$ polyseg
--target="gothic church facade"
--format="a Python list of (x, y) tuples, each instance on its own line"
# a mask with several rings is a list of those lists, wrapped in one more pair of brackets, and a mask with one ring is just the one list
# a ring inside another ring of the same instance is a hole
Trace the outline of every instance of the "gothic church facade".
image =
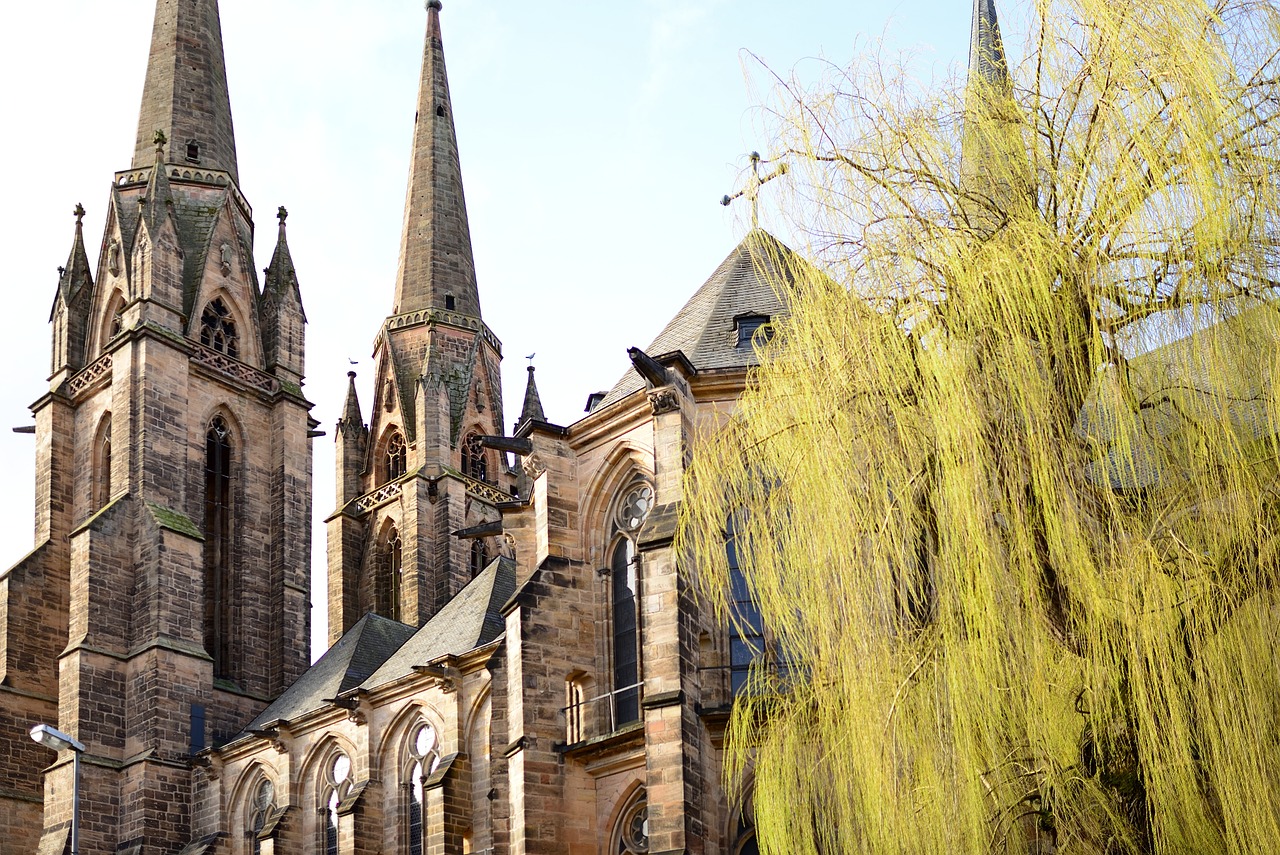
[(701, 610), (690, 594), (691, 572), (671, 546), (693, 437), (731, 412), (772, 318), (785, 311), (774, 285), (796, 279), (801, 262), (767, 233), (753, 229), (645, 351), (631, 349), (633, 368), (569, 427), (547, 421), (531, 369), (515, 430), (504, 433), (500, 341), (481, 316), (437, 0), (430, 0), (399, 266), (386, 320), (376, 332), (374, 398), (364, 410), (352, 382), (335, 432), (338, 506), (327, 516), (329, 652), (308, 666), (312, 440), (317, 434), (303, 390), (305, 317), (281, 208), (278, 243), (261, 282), (252, 257), (253, 211), (240, 187), (216, 0), (158, 0), (133, 164), (114, 177), (99, 258), (91, 264), (79, 220), (54, 302), (50, 392), (35, 403), (38, 468), (35, 550), (0, 577), (0, 852), (60, 855), (69, 848), (73, 766), (26, 737), (32, 724), (51, 722), (83, 743), (80, 851), (87, 853), (565, 853), (737, 855), (756, 852), (749, 811), (722, 791), (721, 754), (728, 713), (750, 667), (767, 667), (765, 633), (746, 601), (735, 629)]

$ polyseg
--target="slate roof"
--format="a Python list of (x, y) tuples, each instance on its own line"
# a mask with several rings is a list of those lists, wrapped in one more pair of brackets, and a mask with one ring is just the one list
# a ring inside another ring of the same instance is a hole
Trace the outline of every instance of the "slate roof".
[(1090, 476), (1118, 490), (1144, 490), (1169, 482), (1173, 473), (1184, 473), (1200, 431), (1229, 431), (1244, 447), (1277, 433), (1276, 414), (1271, 411), (1274, 354), (1280, 345), (1280, 334), (1270, 306), (1254, 307), (1131, 359), (1128, 368), (1131, 389), (1142, 409), (1133, 414), (1130, 402), (1113, 400), (1120, 392), (1112, 369), (1100, 377), (1081, 413), (1078, 432), (1097, 441), (1104, 449), (1102, 457), (1091, 466)]
[[(753, 314), (775, 317), (786, 312), (786, 305), (776, 289), (778, 283), (795, 284), (797, 271), (804, 263), (795, 253), (767, 232), (756, 228), (746, 236), (645, 350), (651, 357), (681, 351), (697, 370), (743, 368), (758, 364), (753, 348), (737, 348), (736, 317)], [(598, 406), (607, 406), (645, 387), (645, 381), (632, 369), (628, 370)]]
[(423, 665), (447, 655), (459, 655), (489, 643), (502, 635), (505, 629), (505, 621), (500, 610), (515, 592), (515, 562), (501, 556), (496, 559), (424, 625), (371, 675), (361, 683), (361, 688), (372, 689), (411, 674), (415, 665)]
[(415, 633), (413, 627), (370, 613), (358, 622), (291, 686), (247, 727), (246, 731), (258, 730), (279, 721), (288, 721), (324, 706), (326, 701), (358, 686), (373, 673)]

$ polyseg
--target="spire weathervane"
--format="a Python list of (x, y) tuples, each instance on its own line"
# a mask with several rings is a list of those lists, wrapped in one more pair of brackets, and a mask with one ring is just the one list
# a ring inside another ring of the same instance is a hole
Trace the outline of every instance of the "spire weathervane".
[(751, 204), (751, 218), (753, 231), (759, 227), (759, 198), (760, 188), (766, 183), (787, 173), (789, 169), (785, 163), (780, 163), (777, 168), (767, 175), (761, 176), (760, 171), (761, 157), (758, 152), (753, 151), (750, 155), (752, 172), (748, 179), (747, 187), (733, 194), (722, 197), (721, 204), (727, 207), (735, 200), (745, 195)]

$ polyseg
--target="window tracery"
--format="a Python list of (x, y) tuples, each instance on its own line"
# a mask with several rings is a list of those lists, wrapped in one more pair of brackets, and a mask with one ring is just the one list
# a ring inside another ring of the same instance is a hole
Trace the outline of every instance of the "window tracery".
[(408, 802), (406, 820), (410, 855), (424, 855), (425, 780), (438, 768), (440, 762), (438, 738), (435, 730), (430, 724), (422, 723), (415, 728), (407, 753), (408, 780), (405, 785), (408, 792)]
[(647, 804), (647, 795), (642, 791), (627, 807), (621, 814), (615, 834), (616, 838), (616, 845), (613, 850), (618, 855), (646, 855), (649, 851), (649, 826)]
[(122, 334), (124, 330), (124, 321), (123, 317), (124, 305), (124, 298), (122, 293), (117, 289), (112, 295), (107, 304), (105, 315), (105, 324), (100, 348), (104, 350), (111, 342)]
[(488, 481), (488, 468), (484, 445), (483, 447), (479, 433), (468, 434), (463, 446), (462, 459), (462, 469), (464, 474), (479, 481)]
[(404, 476), (407, 471), (407, 447), (403, 435), (397, 430), (392, 433), (387, 442), (384, 454), (384, 483), (396, 480)]
[(220, 296), (207, 304), (201, 316), (201, 324), (200, 341), (203, 345), (232, 358), (239, 358), (239, 350), (238, 335), (235, 322), (229, 308)]
[(652, 486), (644, 482), (636, 482), (629, 488), (617, 505), (611, 522), (610, 579), (612, 634), (612, 662), (613, 702), (611, 707), (613, 729), (640, 719), (639, 616), (639, 583), (636, 558), (636, 538), (654, 505), (654, 492)]
[(261, 836), (275, 810), (275, 791), (273, 783), (265, 777), (259, 781), (252, 794), (248, 810), (246, 814), (246, 836), (249, 842), (249, 850), (252, 855), (260, 855), (262, 848), (262, 841)]
[(324, 770), (324, 784), (322, 791), (321, 811), (323, 818), (321, 849), (324, 855), (339, 855), (339, 808), (352, 786), (351, 778), (352, 766), (349, 757), (340, 750), (335, 750), (325, 763)]
[(472, 541), (470, 552), (470, 576), (474, 578), (483, 572), (489, 561), (488, 551), (484, 539), (476, 539)]

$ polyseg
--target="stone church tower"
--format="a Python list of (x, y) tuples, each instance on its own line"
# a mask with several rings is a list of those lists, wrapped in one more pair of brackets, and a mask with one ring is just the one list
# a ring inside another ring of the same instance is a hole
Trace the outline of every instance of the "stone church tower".
[(87, 852), (171, 852), (191, 830), (192, 754), (233, 734), (303, 673), (309, 663), (310, 405), (302, 394), (305, 318), (280, 210), (279, 243), (261, 282), (253, 258), (254, 212), (241, 191), (216, 0), (158, 0), (133, 162), (111, 182), (105, 231), (96, 264), (88, 257), (78, 207), (74, 240), (52, 304), (53, 348), (49, 392), (34, 404), (37, 446), (36, 547), (0, 581), (0, 850), (60, 854), (66, 844), (71, 813), (72, 767), (69, 751), (56, 758), (25, 736), (35, 722), (51, 723), (86, 744), (81, 773), (82, 849)]
[(374, 340), (375, 394), (366, 428), (352, 381), (337, 432), (337, 510), (329, 519), (329, 644), (333, 644), (367, 612), (416, 626), (432, 617), (497, 555), (498, 504), (510, 499), (513, 480), (499, 454), (481, 444), (481, 436), (502, 434), (501, 344), (482, 319), (442, 42), (439, 0), (430, 0), (397, 279), (390, 313)]

